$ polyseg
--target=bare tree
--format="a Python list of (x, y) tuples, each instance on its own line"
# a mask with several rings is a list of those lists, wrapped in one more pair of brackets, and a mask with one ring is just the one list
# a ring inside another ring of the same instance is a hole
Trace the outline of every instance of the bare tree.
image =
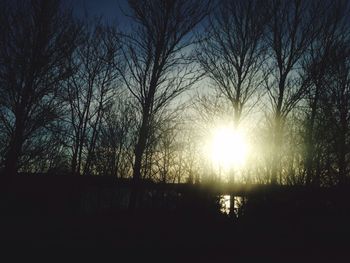
[(51, 123), (48, 129), (40, 129), (35, 132), (31, 138), (24, 143), (22, 147), (23, 151), (18, 168), (18, 172), (46, 173), (50, 174), (62, 174), (68, 172), (69, 170), (68, 154), (65, 150), (64, 143), (65, 138), (64, 137), (65, 133), (64, 130), (58, 130), (60, 123), (60, 121), (56, 121), (53, 123)]
[(329, 72), (334, 63), (333, 54), (334, 49), (338, 49), (338, 42), (342, 40), (347, 34), (347, 23), (346, 19), (349, 10), (348, 3), (343, 1), (331, 1), (327, 7), (326, 12), (322, 15), (323, 19), (320, 33), (312, 43), (309, 51), (303, 62), (303, 66), (305, 71), (305, 82), (311, 82), (308, 86), (306, 100), (307, 105), (304, 135), (305, 151), (305, 162), (306, 184), (311, 184), (319, 185), (321, 169), (320, 164), (320, 159), (322, 155), (320, 151), (322, 147), (322, 140), (319, 136), (319, 129), (317, 129), (318, 122), (321, 109), (322, 97), (326, 90), (332, 80), (329, 76)]
[[(261, 1), (251, 0), (240, 0), (228, 1), (221, 1), (221, 4), (210, 20), (206, 40), (202, 42), (197, 56), (200, 64), (205, 73), (214, 83), (215, 87), (231, 103), (233, 110), (233, 124), (237, 130), (247, 103), (261, 86), (263, 80), (261, 66), (264, 61), (265, 49), (263, 45), (262, 38), (265, 29), (266, 17), (263, 10)], [(234, 196), (231, 196), (231, 200), (234, 201)], [(232, 174), (230, 180), (234, 180)]]
[(153, 134), (155, 134), (155, 139), (149, 142), (154, 145), (153, 160), (153, 169), (155, 173), (154, 179), (163, 183), (172, 182), (176, 181), (175, 171), (177, 164), (177, 159), (179, 152), (179, 146), (178, 135), (182, 123), (181, 116), (183, 112), (183, 108), (180, 106), (173, 109), (164, 109), (158, 116), (157, 121), (151, 126), (157, 127)]
[(63, 11), (58, 0), (37, 0), (33, 1), (19, 1), (8, 5), (8, 9), (0, 15), (2, 27), (0, 34), (0, 121), (5, 130), (8, 143), (6, 147), (6, 151), (4, 163), (5, 173), (12, 175), (16, 173), (23, 146), (36, 131), (45, 127), (58, 117), (57, 112), (57, 98), (62, 83), (71, 73), (67, 66), (67, 58), (74, 48), (74, 44), (77, 33), (77, 29), (69, 12)]
[(350, 48), (349, 37), (341, 43), (339, 43), (338, 47), (332, 54), (332, 68), (330, 76), (331, 80), (327, 88), (327, 101), (325, 104), (328, 108), (326, 114), (330, 116), (332, 130), (331, 134), (334, 135), (330, 139), (334, 142), (334, 152), (336, 157), (337, 183), (344, 184), (347, 178), (349, 172), (348, 161), (349, 163), (350, 143), (350, 136), (349, 132), (350, 124)]
[[(265, 48), (262, 39), (267, 20), (262, 7), (264, 3), (254, 0), (240, 0), (232, 1), (226, 0), (221, 2), (218, 8), (209, 19), (209, 26), (206, 32), (204, 41), (200, 41), (197, 57), (201, 67), (204, 72), (214, 83), (214, 88), (218, 90), (232, 104), (234, 125), (237, 127), (241, 119), (245, 107), (247, 103), (261, 86), (263, 80), (261, 66), (265, 58)], [(252, 102), (250, 106), (255, 105)]]
[(81, 33), (81, 41), (76, 50), (71, 56), (70, 65), (74, 72), (67, 82), (64, 98), (68, 103), (69, 113), (69, 117), (68, 122), (71, 126), (72, 136), (72, 141), (71, 146), (72, 150), (72, 160), (71, 169), (73, 174), (86, 174), (90, 172), (92, 158), (104, 113), (110, 105), (118, 79), (119, 74), (115, 68), (118, 63), (118, 51), (121, 49), (119, 37), (114, 28), (102, 25), (100, 21), (94, 21), (91, 27), (87, 22)]
[(157, 168), (160, 179), (161, 182), (165, 183), (174, 181), (170, 178), (174, 176), (171, 171), (175, 163), (176, 149), (175, 150), (176, 144), (176, 135), (175, 131), (176, 127), (170, 127), (172, 126), (168, 127), (163, 127), (162, 135), (160, 139), (159, 147), (160, 151), (157, 153), (159, 153), (159, 157), (157, 159)]
[(281, 164), (281, 146), (283, 142), (283, 136), (284, 124), (287, 116), (299, 101), (303, 98), (307, 87), (303, 81), (299, 69), (301, 60), (306, 54), (311, 44), (319, 32), (319, 20), (323, 11), (323, 2), (319, 1), (307, 1), (295, 0), (291, 1), (277, 0), (271, 0), (267, 6), (268, 12), (270, 19), (266, 36), (266, 42), (268, 46), (269, 58), (265, 64), (268, 74), (265, 80), (265, 84), (272, 107), (273, 116), (271, 120), (272, 131), (271, 132), (272, 155), (271, 180), (272, 183), (282, 182), (280, 170)]
[[(135, 158), (133, 170), (133, 178), (136, 183), (141, 179), (141, 172), (142, 160), (146, 147), (150, 131), (150, 126), (153, 116), (161, 109), (167, 105), (176, 97), (191, 86), (198, 78), (194, 75), (196, 70), (189, 56), (189, 46), (191, 43), (191, 32), (194, 28), (208, 13), (210, 6), (210, 0), (167, 0), (163, 1), (159, 0), (154, 1), (148, 0), (136, 1), (130, 0), (129, 5), (132, 13), (130, 17), (134, 25), (134, 33), (128, 36), (124, 51), (125, 57), (128, 64), (128, 74), (123, 76), (125, 83), (130, 91), (137, 100), (141, 117), (141, 122), (135, 149)], [(135, 207), (136, 201), (137, 189), (131, 198), (130, 207)]]
[(104, 115), (101, 127), (100, 135), (97, 141), (95, 157), (96, 159), (95, 169), (99, 174), (115, 176), (119, 178), (125, 178), (132, 175), (128, 172), (132, 170), (132, 161), (134, 140), (136, 127), (136, 120), (137, 120), (134, 106), (128, 97), (120, 95)]

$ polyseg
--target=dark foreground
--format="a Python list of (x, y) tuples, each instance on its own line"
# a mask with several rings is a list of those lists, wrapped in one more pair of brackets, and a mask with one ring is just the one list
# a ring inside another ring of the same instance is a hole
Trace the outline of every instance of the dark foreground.
[[(107, 249), (114, 251), (136, 251), (128, 254), (130, 258), (140, 257), (145, 253), (156, 256), (168, 256), (162, 259), (175, 258), (182, 262), (217, 262), (221, 260), (233, 262), (237, 259), (249, 260), (249, 262), (268, 262), (273, 259), (279, 262), (349, 262), (350, 254), (350, 216), (347, 209), (304, 209), (295, 210), (290, 203), (282, 201), (283, 208), (279, 206), (267, 209), (247, 210), (246, 214), (237, 219), (233, 219), (208, 207), (187, 205), (169, 208), (149, 207), (132, 211), (123, 208), (77, 211), (76, 199), (63, 189), (57, 201), (58, 192), (49, 194), (50, 191), (38, 192), (30, 190), (24, 191), (27, 187), (18, 186), (16, 190), (12, 188), (2, 189), (0, 239), (2, 248), (14, 248), (19, 251), (24, 248), (44, 248), (61, 250), (67, 248), (86, 248), (101, 251)], [(341, 202), (347, 203), (348, 199)]]
[(225, 218), (204, 217), (182, 214), (157, 212), (150, 214), (132, 214), (124, 213), (113, 215), (85, 216), (1, 216), (1, 236), (2, 248), (13, 248), (17, 249), (30, 248), (47, 248), (51, 249), (74, 248), (87, 248), (100, 250), (111, 249), (115, 251), (124, 250), (135, 250), (136, 254), (130, 256), (137, 256), (144, 252), (148, 252), (156, 255), (160, 253), (175, 257), (190, 255), (205, 259), (205, 262), (218, 262), (210, 259), (224, 258), (231, 259), (242, 258), (259, 260), (265, 258), (281, 259), (281, 263), (291, 260), (295, 262), (348, 262), (349, 256), (349, 239), (350, 235), (349, 226), (349, 218), (338, 217), (308, 218), (299, 217), (296, 221), (292, 222), (284, 218), (275, 218), (273, 224), (257, 218), (253, 221), (232, 223)]

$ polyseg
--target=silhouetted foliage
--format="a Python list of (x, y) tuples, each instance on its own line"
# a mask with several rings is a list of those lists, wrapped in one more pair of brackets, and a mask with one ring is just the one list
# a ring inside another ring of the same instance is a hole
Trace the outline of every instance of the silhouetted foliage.
[(121, 67), (121, 43), (120, 36), (114, 28), (103, 25), (100, 21), (93, 21), (92, 24), (82, 25), (80, 36), (80, 40), (70, 58), (69, 66), (74, 73), (66, 80), (63, 98), (67, 105), (67, 123), (70, 125), (69, 132), (70, 141), (66, 142), (70, 145), (71, 151), (71, 170), (73, 174), (87, 174), (91, 173), (92, 162), (97, 141), (106, 111), (112, 106), (114, 96), (117, 96), (118, 92), (120, 75), (117, 69)]
[[(55, 0), (43, 1), (17, 1), (8, 6), (7, 10), (2, 11), (1, 19), (2, 29), (0, 35), (0, 56), (1, 66), (0, 107), (2, 134), (6, 139), (4, 159), (4, 169), (7, 174), (14, 175), (19, 167), (21, 158), (25, 153), (29, 157), (29, 151), (37, 151), (33, 148), (37, 141), (43, 142), (45, 140), (42, 136), (45, 130), (49, 133), (50, 126), (60, 117), (58, 97), (61, 91), (63, 81), (67, 79), (73, 71), (67, 66), (68, 59), (74, 48), (78, 29), (73, 22), (70, 13), (61, 9), (60, 2)], [(23, 153), (24, 149), (28, 151)]]
[[(141, 121), (135, 149), (135, 160), (133, 168), (133, 177), (136, 182), (141, 179), (141, 169), (143, 156), (146, 149), (147, 141), (150, 135), (151, 124), (157, 112), (167, 105), (176, 97), (194, 84), (198, 79), (193, 62), (188, 55), (191, 42), (189, 34), (206, 16), (210, 7), (210, 1), (185, 1), (181, 0), (171, 1), (129, 1), (131, 12), (131, 19), (135, 23), (133, 31), (127, 37), (127, 43), (124, 49), (125, 58), (127, 62), (127, 70), (124, 76), (124, 80), (125, 84), (137, 101), (141, 117)], [(136, 201), (132, 201), (130, 206), (135, 206)]]
[[(234, 0), (230, 1), (190, 0), (129, 0), (124, 19), (128, 24), (123, 28), (99, 18), (80, 17), (58, 0), (0, 1), (0, 168), (3, 175), (0, 179), (0, 215), (7, 222), (1, 225), (1, 240), (15, 240), (24, 232), (41, 245), (46, 242), (73, 245), (75, 237), (82, 246), (152, 247), (153, 242), (159, 248), (215, 247), (216, 255), (242, 247), (245, 258), (252, 250), (276, 254), (294, 251), (310, 251), (308, 244), (316, 244), (325, 249), (344, 246), (340, 239), (349, 235), (350, 105), (350, 7), (348, 1), (314, 0)], [(215, 166), (208, 144), (210, 135), (220, 122), (245, 131), (251, 145), (245, 164), (223, 171)], [(281, 236), (286, 236), (285, 250), (271, 249), (281, 247)]]

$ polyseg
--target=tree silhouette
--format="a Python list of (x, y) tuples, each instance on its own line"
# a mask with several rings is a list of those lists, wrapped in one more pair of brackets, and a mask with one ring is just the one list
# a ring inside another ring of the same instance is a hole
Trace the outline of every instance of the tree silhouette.
[(345, 18), (347, 13), (347, 3), (339, 1), (334, 1), (327, 6), (327, 11), (322, 15), (323, 19), (320, 31), (320, 33), (311, 44), (310, 51), (304, 60), (303, 65), (305, 72), (305, 82), (309, 82), (306, 97), (307, 105), (304, 136), (305, 160), (306, 184), (320, 185), (322, 159), (321, 161), (323, 139), (319, 136), (320, 130), (329, 129), (326, 127), (321, 127), (319, 123), (320, 115), (322, 112), (322, 99), (325, 95), (328, 88), (334, 80), (330, 75), (332, 71), (332, 66), (337, 59), (333, 58), (335, 50), (343, 48), (340, 42), (347, 34)]
[[(277, 184), (318, 186), (345, 185), (349, 174), (349, 77), (349, 4), (345, 1), (292, 1), (272, 0), (265, 3), (254, 0), (221, 1), (213, 8), (211, 0), (128, 1), (130, 14), (125, 18), (131, 24), (120, 33), (115, 25), (107, 25), (103, 19), (79, 19), (57, 1), (33, 1), (1, 2), (0, 63), (0, 142), (1, 167), (5, 174), (13, 175), (17, 172), (43, 172), (69, 174), (110, 175), (125, 179), (131, 177), (136, 186), (132, 195), (130, 206), (135, 208), (142, 179), (155, 182), (216, 182), (221, 180), (203, 147), (219, 123), (234, 123), (235, 128), (243, 127), (252, 141), (252, 150), (241, 172), (241, 183)], [(183, 92), (197, 87), (198, 100), (192, 94), (188, 99)], [(199, 34), (193, 33), (198, 25)], [(182, 102), (187, 99), (186, 108)]]
[(272, 164), (270, 177), (272, 183), (282, 182), (281, 171), (281, 146), (283, 143), (283, 131), (286, 118), (305, 94), (307, 88), (305, 84), (302, 80), (300, 72), (298, 70), (301, 59), (305, 56), (311, 44), (320, 31), (319, 24), (320, 14), (322, 14), (324, 7), (321, 2), (305, 1), (294, 0), (296, 1), (269, 1), (267, 8), (267, 14), (270, 18), (265, 36), (269, 56), (264, 66), (267, 71), (267, 76), (265, 79), (265, 85), (272, 107), (272, 128), (271, 132), (272, 140)]
[(263, 73), (261, 69), (262, 64), (265, 58), (265, 48), (262, 39), (267, 19), (262, 8), (262, 4), (260, 1), (250, 0), (248, 1), (221, 1), (217, 11), (213, 13), (209, 20), (209, 26), (204, 37), (204, 40), (200, 41), (197, 58), (202, 69), (205, 75), (209, 77), (214, 83), (214, 87), (231, 103), (234, 115), (233, 120), (235, 127), (238, 127), (242, 117), (250, 109), (245, 109), (247, 102), (251, 103), (250, 108), (254, 105), (251, 101), (263, 82)]
[[(154, 1), (145, 0), (141, 1), (128, 1), (132, 12), (131, 18), (134, 23), (134, 32), (126, 38), (127, 42), (124, 49), (125, 58), (127, 62), (127, 74), (124, 75), (124, 81), (127, 87), (136, 99), (138, 103), (141, 117), (141, 122), (137, 142), (135, 148), (135, 157), (133, 177), (135, 182), (141, 180), (141, 170), (142, 158), (145, 151), (150, 130), (150, 125), (154, 116), (157, 112), (168, 104), (176, 97), (190, 87), (199, 78), (195, 76), (196, 70), (189, 56), (189, 46), (191, 43), (191, 38), (189, 34), (198, 23), (202, 21), (207, 14), (210, 7), (210, 1), (201, 0), (191, 1), (178, 0), (174, 1)], [(130, 204), (133, 208), (136, 204), (136, 195), (134, 193)]]
[(52, 122), (58, 118), (57, 110), (58, 104), (56, 99), (60, 91), (62, 82), (71, 74), (71, 70), (66, 66), (69, 55), (73, 52), (78, 29), (73, 22), (70, 13), (62, 10), (58, 0), (43, 1), (18, 1), (9, 6), (8, 10), (2, 13), (1, 19), (2, 29), (0, 35), (0, 56), (1, 66), (0, 77), (1, 81), (0, 92), (0, 118), (2, 126), (5, 130), (7, 141), (6, 151), (4, 161), (4, 173), (10, 175), (16, 174), (22, 151), (23, 144), (29, 141), (38, 130), (45, 129)]
[(66, 88), (64, 92), (63, 98), (67, 105), (68, 116), (67, 121), (71, 127), (70, 131), (71, 143), (70, 141), (72, 156), (71, 166), (72, 174), (86, 174), (90, 173), (92, 160), (102, 121), (107, 108), (111, 106), (112, 100), (116, 93), (119, 84), (118, 81), (119, 74), (116, 69), (121, 61), (118, 56), (120, 56), (121, 44), (120, 38), (115, 29), (104, 25), (99, 21), (94, 21), (91, 26), (86, 21), (87, 26), (83, 24), (80, 34), (80, 42), (77, 46), (75, 51), (70, 58), (69, 65), (73, 72), (66, 82)]

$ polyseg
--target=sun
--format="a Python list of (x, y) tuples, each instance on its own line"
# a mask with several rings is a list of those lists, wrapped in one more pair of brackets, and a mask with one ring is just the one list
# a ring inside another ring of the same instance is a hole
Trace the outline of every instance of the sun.
[(214, 130), (212, 137), (210, 151), (211, 155), (211, 159), (213, 163), (217, 168), (227, 170), (234, 168), (241, 168), (244, 164), (246, 160), (248, 149), (248, 145), (246, 141), (245, 137), (241, 131), (227, 127), (221, 127)]

